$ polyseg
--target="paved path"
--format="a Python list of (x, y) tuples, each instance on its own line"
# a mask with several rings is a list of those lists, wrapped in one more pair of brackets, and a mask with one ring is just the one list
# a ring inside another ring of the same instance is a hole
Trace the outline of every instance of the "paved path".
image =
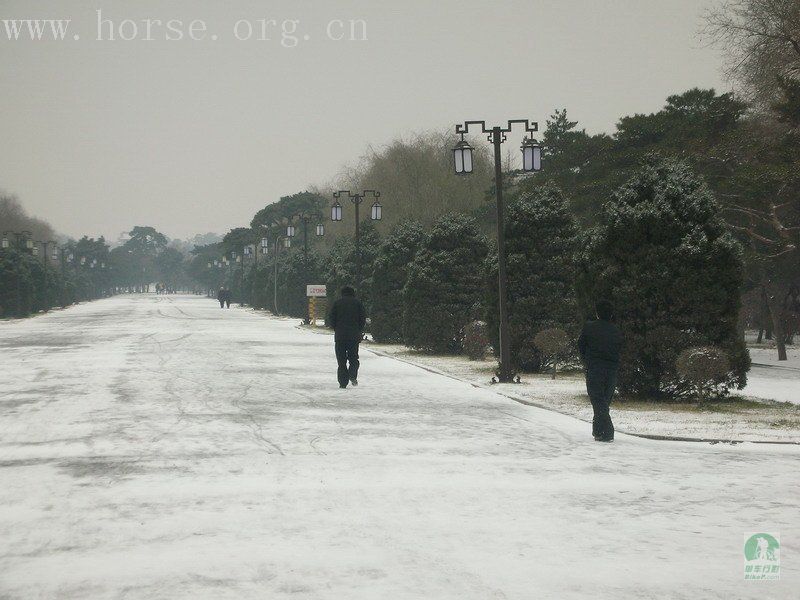
[[(331, 337), (297, 330), (294, 321), (274, 319), (243, 309), (220, 310), (212, 299), (152, 296), (112, 298), (19, 322), (0, 322), (0, 599), (13, 599), (372, 599), (679, 599), (798, 598), (800, 542), (800, 450), (796, 447), (707, 445), (652, 441), (620, 436), (612, 446), (592, 442), (585, 423), (514, 402), (490, 392), (364, 351), (361, 387), (338, 390)], [(782, 534), (783, 572), (780, 582), (743, 582), (743, 533), (764, 530)]]

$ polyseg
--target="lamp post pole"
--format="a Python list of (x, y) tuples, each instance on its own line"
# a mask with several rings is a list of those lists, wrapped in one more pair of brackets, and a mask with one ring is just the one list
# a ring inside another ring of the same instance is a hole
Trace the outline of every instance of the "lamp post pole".
[[(15, 243), (18, 248), (20, 247), (24, 250), (32, 250), (33, 246), (33, 242), (31, 238), (32, 234), (30, 231), (24, 230), (20, 232), (8, 231), (3, 231), (2, 244), (2, 249), (7, 250), (10, 246), (10, 242), (8, 238), (8, 234), (14, 235), (15, 239)], [(22, 316), (22, 298), (20, 280), (20, 260), (14, 260), (16, 304), (16, 312), (17, 316)]]
[(362, 260), (360, 238), (360, 205), (368, 194), (376, 199), (371, 216), (375, 220), (380, 220), (381, 208), (377, 200), (381, 195), (379, 191), (375, 190), (365, 190), (361, 193), (352, 193), (348, 190), (339, 190), (332, 195), (336, 199), (336, 203), (332, 207), (331, 221), (341, 221), (342, 217), (341, 205), (337, 200), (343, 195), (351, 200), (355, 208), (355, 231), (356, 263), (355, 284), (356, 288), (360, 290), (361, 284), (361, 267)]
[(50, 240), (46, 241), (36, 241), (43, 247), (43, 269), (44, 291), (44, 310), (48, 311), (50, 307), (49, 299), (48, 280), (48, 256), (49, 258), (48, 250), (51, 245), (55, 246), (57, 242)]
[[(316, 234), (319, 238), (324, 235), (324, 227), (321, 223), (321, 218), (318, 212), (305, 212), (305, 211), (293, 216), (289, 220), (290, 225), (287, 228), (287, 237), (292, 238), (295, 234), (295, 230), (291, 223), (295, 217), (299, 218), (303, 225), (303, 285), (301, 291), (305, 299), (305, 293), (306, 287), (309, 283), (308, 270), (308, 224), (314, 218), (318, 223), (316, 227)], [(304, 319), (305, 324), (310, 323), (308, 304), (306, 301), (306, 315)]]
[[(469, 174), (473, 171), (472, 148), (464, 139), (471, 125), (479, 127), (482, 134), (488, 135), (488, 141), (493, 145), (496, 200), (496, 210), (498, 253), (498, 287), (500, 359), (497, 380), (502, 383), (515, 382), (515, 375), (511, 360), (508, 314), (507, 275), (507, 262), (505, 242), (505, 210), (503, 194), (501, 145), (506, 139), (506, 135), (511, 132), (514, 124), (522, 124), (526, 133), (538, 132), (538, 124), (525, 119), (509, 120), (506, 127), (496, 126), (487, 128), (485, 121), (467, 121), (463, 124), (456, 125), (456, 133), (462, 137), (453, 150), (455, 170), (457, 174)], [(527, 172), (541, 170), (541, 146), (531, 137), (524, 141), (522, 146), (523, 158), (523, 170)]]

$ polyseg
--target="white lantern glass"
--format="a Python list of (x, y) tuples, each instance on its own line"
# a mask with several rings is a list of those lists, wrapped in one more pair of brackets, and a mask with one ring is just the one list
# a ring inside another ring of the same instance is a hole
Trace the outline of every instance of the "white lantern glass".
[(286, 233), (287, 237), (291, 237), (290, 238), (295, 236), (295, 228), (292, 224), (287, 227)]
[(454, 156), (454, 165), (456, 174), (467, 174), (473, 172), (473, 161), (472, 152), (473, 150), (469, 143), (462, 139), (462, 140), (458, 142), (453, 150)]
[(268, 239), (264, 237), (263, 239), (262, 237), (260, 242), (262, 248), (267, 248), (268, 246)]
[(26, 242), (26, 246), (28, 249), (32, 249), (34, 248), (34, 244), (33, 240), (29, 239), (27, 239)]
[(4, 249), (8, 249), (9, 247), (9, 241), (7, 237), (3, 237), (2, 240), (2, 248)]
[(538, 171), (541, 170), (541, 146), (534, 139), (526, 139), (523, 143), (522, 147), (523, 157), (523, 171), (528, 172)]
[(324, 225), (321, 223), (316, 225), (316, 235), (319, 236), (324, 236)]
[(337, 202), (332, 206), (331, 215), (331, 221), (342, 221), (342, 208), (341, 203)]
[(382, 216), (382, 205), (376, 201), (371, 208), (371, 220), (381, 220)]
[(291, 238), (288, 238), (288, 237), (284, 239), (284, 245), (286, 248), (290, 248), (291, 246)]

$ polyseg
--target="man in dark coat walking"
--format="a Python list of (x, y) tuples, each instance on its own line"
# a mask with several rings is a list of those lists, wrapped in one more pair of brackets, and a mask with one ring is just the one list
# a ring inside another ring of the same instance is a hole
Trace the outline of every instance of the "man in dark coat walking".
[(610, 443), (614, 438), (614, 428), (609, 412), (611, 400), (615, 389), (622, 342), (621, 330), (611, 322), (613, 318), (613, 305), (605, 300), (599, 300), (596, 305), (597, 320), (587, 322), (584, 326), (578, 342), (580, 356), (586, 367), (586, 379), (587, 391), (594, 410), (593, 427), (594, 440)]
[(224, 287), (220, 287), (217, 296), (220, 306), (220, 308), (224, 308), (225, 300), (225, 291)]
[(365, 310), (361, 301), (355, 297), (355, 292), (352, 287), (346, 286), (342, 288), (340, 298), (335, 301), (331, 307), (327, 316), (326, 325), (335, 330), (335, 352), (338, 364), (337, 377), (341, 388), (346, 388), (349, 381), (354, 386), (358, 385), (357, 377), (360, 363), (358, 353), (366, 321)]

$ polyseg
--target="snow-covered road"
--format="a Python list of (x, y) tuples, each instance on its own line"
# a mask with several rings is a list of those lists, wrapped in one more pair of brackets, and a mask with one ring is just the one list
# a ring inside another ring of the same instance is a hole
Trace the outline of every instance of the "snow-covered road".
[[(744, 444), (733, 446), (651, 441), (619, 435), (615, 444), (594, 443), (584, 422), (514, 402), (494, 393), (363, 350), (361, 387), (338, 390), (331, 337), (298, 330), (295, 321), (274, 319), (243, 309), (220, 310), (214, 301), (196, 296), (116, 297), (23, 321), (0, 323), (0, 598), (9, 599), (370, 599), (682, 599), (797, 598), (800, 587), (800, 447)], [(781, 534), (783, 565), (779, 582), (743, 582), (743, 533), (762, 531)]]

